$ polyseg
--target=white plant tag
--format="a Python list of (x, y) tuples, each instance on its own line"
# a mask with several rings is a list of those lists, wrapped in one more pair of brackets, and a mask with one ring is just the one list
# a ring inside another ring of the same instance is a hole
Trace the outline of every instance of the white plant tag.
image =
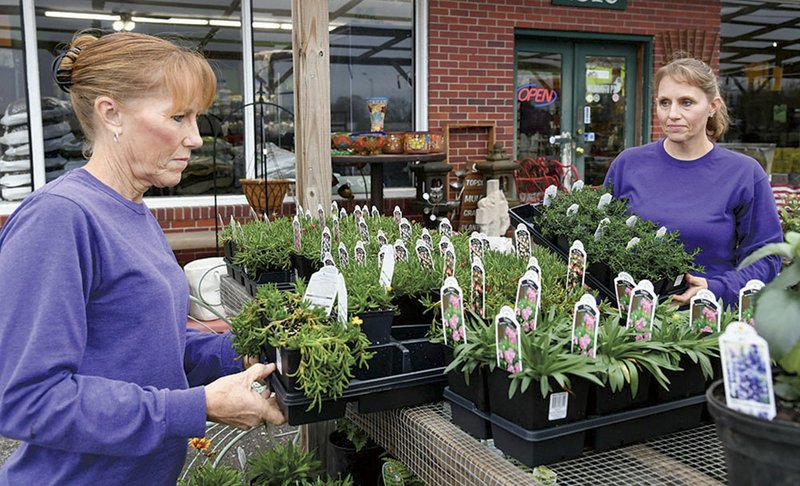
[(293, 237), (295, 253), (300, 253), (301, 249), (301, 227), (299, 219), (297, 215), (295, 215), (292, 222), (293, 230)]
[(567, 392), (550, 393), (548, 416), (548, 421), (560, 420), (566, 418), (568, 409), (568, 401), (569, 393)]
[(354, 251), (354, 258), (357, 264), (365, 264), (366, 260), (366, 251), (363, 243), (360, 239), (356, 243)]
[(394, 244), (394, 250), (397, 261), (408, 262), (408, 251), (403, 240), (401, 239), (397, 239)]
[(448, 242), (448, 244), (445, 250), (443, 255), (444, 261), (443, 270), (445, 278), (455, 276), (456, 259), (455, 251), (452, 243)]
[(744, 322), (752, 326), (756, 325), (753, 318), (754, 310), (754, 302), (756, 294), (766, 285), (760, 280), (754, 279), (748, 281), (744, 287), (739, 292), (739, 314), (738, 318), (740, 322)]
[(636, 334), (635, 340), (650, 339), (652, 333), (652, 329), (658, 297), (654, 292), (652, 283), (648, 280), (641, 280), (633, 290), (626, 323), (626, 327), (634, 327)]
[(440, 235), (445, 236), (449, 238), (452, 237), (453, 228), (448, 218), (444, 217), (441, 221), (439, 225), (439, 231)]
[(479, 233), (474, 232), (470, 236), (469, 241), (470, 259), (478, 258), (483, 258), (483, 245)]
[(340, 233), (340, 226), (339, 219), (335, 214), (332, 216), (332, 220), (333, 232), (334, 242), (337, 244), (341, 242)]
[(412, 227), (409, 221), (405, 218), (401, 218), (399, 225), (398, 224), (400, 236), (404, 241), (410, 241), (412, 232)]
[(582, 190), (584, 186), (584, 181), (579, 179), (574, 182), (571, 187), (571, 192), (578, 192)]
[(526, 272), (530, 271), (536, 273), (538, 276), (541, 283), (542, 271), (537, 259), (535, 256), (531, 256), (528, 261), (526, 268)]
[(332, 201), (331, 203), (330, 210), (330, 214), (333, 216), (337, 215), (339, 213), (339, 209), (337, 201)]
[(339, 217), (342, 221), (346, 220), (347, 216), (347, 213), (346, 208), (342, 207), (339, 211)]
[(380, 246), (382, 246), (388, 244), (388, 239), (385, 234), (383, 230), (379, 229), (376, 236), (377, 241)]
[(346, 247), (343, 242), (339, 242), (338, 249), (339, 263), (342, 268), (349, 266), (349, 255)]
[(358, 228), (360, 236), (360, 240), (366, 243), (369, 243), (370, 239), (368, 226), (366, 221), (363, 217), (358, 220)]
[(585, 271), (587, 263), (587, 256), (582, 243), (580, 240), (575, 240), (570, 247), (567, 269), (566, 288), (568, 291), (576, 288), (583, 288), (585, 276)]
[(428, 248), (432, 250), (433, 248), (432, 242), (432, 238), (428, 229), (427, 228), (423, 228), (421, 232), (421, 237), (422, 239), (428, 247)]
[(337, 294), (337, 315), (340, 322), (345, 328), (349, 324), (348, 315), (348, 293), (344, 277), (340, 273)]
[(516, 319), (514, 310), (508, 306), (503, 306), (496, 316), (495, 322), (497, 367), (510, 373), (517, 373), (522, 371), (521, 332), (520, 326)]
[(776, 411), (768, 343), (757, 334), (754, 327), (742, 322), (733, 322), (727, 326), (719, 341), (725, 392), (727, 405), (734, 410), (769, 420), (775, 417)]
[(596, 356), (597, 341), (599, 325), (599, 311), (594, 297), (590, 294), (584, 294), (574, 307), (571, 341), (571, 352), (578, 352), (582, 355), (586, 355), (592, 358)]
[(640, 238), (636, 237), (634, 237), (630, 239), (626, 245), (626, 250), (630, 251), (635, 249), (635, 248), (638, 244), (640, 242)]
[(331, 253), (329, 252), (325, 252), (324, 256), (323, 254), (322, 260), (323, 266), (329, 266), (336, 267), (334, 260)]
[(326, 227), (325, 218), (325, 214), (323, 206), (320, 204), (318, 204), (317, 212), (317, 216), (321, 227), (324, 229)]
[(708, 289), (700, 289), (690, 300), (689, 326), (705, 333), (720, 332), (720, 325), (721, 311), (715, 295)]
[(667, 232), (667, 228), (665, 226), (661, 226), (656, 232), (655, 239), (659, 241), (663, 240)]
[(339, 272), (334, 266), (324, 266), (312, 275), (307, 286), (303, 299), (313, 305), (321, 307), (325, 310), (327, 315), (330, 315), (336, 296), (339, 283)]
[(444, 256), (444, 253), (448, 246), (452, 244), (448, 236), (442, 235), (440, 238), (439, 245), (440, 255)]
[(433, 269), (433, 261), (430, 247), (421, 239), (417, 239), (415, 247), (417, 257), (422, 266), (429, 269)]
[(573, 204), (568, 207), (566, 214), (569, 220), (572, 220), (577, 214), (579, 210), (579, 205), (577, 204)]
[(541, 288), (540, 275), (532, 271), (528, 271), (519, 279), (515, 302), (515, 310), (518, 321), (524, 333), (532, 332), (536, 328), (539, 314), (541, 299)]
[(605, 209), (610, 203), (613, 199), (613, 198), (612, 194), (608, 193), (602, 195), (599, 199), (598, 206), (596, 207), (600, 210), (605, 211)]
[(603, 237), (605, 229), (610, 223), (610, 218), (604, 218), (599, 222), (594, 234), (594, 241), (600, 241)]
[(548, 207), (551, 205), (557, 194), (557, 186), (551, 185), (545, 189), (542, 206)]
[(371, 208), (371, 217), (374, 218), (378, 218), (380, 217), (380, 213), (376, 206), (374, 204)]
[(363, 212), (360, 206), (357, 203), (353, 211), (353, 215), (357, 222), (363, 218)]
[(455, 344), (459, 342), (467, 343), (467, 339), (465, 326), (463, 293), (455, 277), (446, 278), (440, 290), (442, 323), (444, 340), (446, 345), (450, 339)]
[(381, 266), (379, 281), (382, 287), (388, 290), (391, 287), (395, 265), (395, 252), (393, 247), (387, 244), (380, 249), (383, 253), (383, 260)]
[(523, 223), (520, 223), (514, 231), (516, 252), (519, 257), (526, 260), (531, 254), (531, 236), (528, 230)]
[(311, 212), (310, 209), (306, 209), (305, 212), (305, 219), (307, 220), (311, 220), (313, 217)]
[(486, 252), (490, 250), (490, 242), (488, 237), (489, 236), (484, 233), (479, 233), (481, 240), (483, 248), (482, 249), (482, 258), (484, 257)]
[(615, 291), (618, 311), (620, 318), (627, 317), (628, 311), (633, 290), (636, 286), (635, 281), (631, 275), (626, 272), (620, 272), (614, 280)]
[(628, 218), (627, 218), (625, 223), (629, 228), (633, 228), (636, 224), (639, 218), (635, 215), (633, 215)]
[(396, 224), (400, 225), (403, 215), (402, 216), (402, 211), (397, 204), (394, 208), (393, 212), (393, 216)]
[(473, 311), (481, 317), (485, 317), (486, 281), (486, 274), (480, 257), (473, 257), (471, 268), (471, 307)]
[(296, 214), (299, 218), (303, 218), (305, 215), (302, 205), (298, 202), (296, 205)]
[(332, 249), (332, 237), (330, 229), (326, 227), (322, 230), (320, 250), (321, 260), (324, 260), (325, 253), (330, 253)]

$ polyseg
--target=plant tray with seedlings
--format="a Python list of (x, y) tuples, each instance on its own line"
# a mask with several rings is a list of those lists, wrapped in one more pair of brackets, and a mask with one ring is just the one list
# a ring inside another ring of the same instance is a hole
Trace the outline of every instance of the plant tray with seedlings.
[[(536, 221), (542, 213), (539, 204), (525, 204), (509, 209), (509, 214), (513, 225), (524, 224), (530, 233), (535, 243), (544, 247), (560, 256), (566, 262), (570, 244), (563, 236), (545, 236)], [(599, 291), (602, 297), (610, 302), (616, 302), (614, 279), (617, 275), (605, 262), (592, 262), (591, 253), (588, 258), (589, 262), (585, 277), (586, 282), (590, 287)], [(673, 277), (664, 277), (653, 282), (654, 291), (662, 302), (669, 296), (680, 293), (685, 290), (684, 274), (680, 274)]]
[(347, 402), (356, 402), (358, 413), (374, 412), (417, 405), (440, 400), (446, 381), (444, 373), (445, 350), (442, 345), (421, 338), (402, 341), (393, 340), (387, 343), (368, 346), (367, 351), (375, 353), (369, 361), (369, 368), (356, 368), (348, 388), (336, 399), (323, 399), (319, 407), (311, 407), (312, 399), (296, 388), (292, 367), (299, 363), (299, 357), (293, 357), (293, 351), (282, 350), (278, 351), (279, 371), (271, 376), (271, 383), (290, 425), (298, 425), (342, 417)]

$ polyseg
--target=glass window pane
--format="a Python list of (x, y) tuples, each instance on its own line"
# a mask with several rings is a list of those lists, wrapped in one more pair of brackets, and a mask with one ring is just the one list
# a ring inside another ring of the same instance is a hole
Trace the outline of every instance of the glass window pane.
[(10, 0), (0, 0), (0, 75), (0, 110), (0, 124), (2, 129), (0, 142), (0, 201), (19, 201), (32, 190), (32, 170), (28, 124), (28, 112), (26, 98), (26, 80), (23, 50), (20, 7), (18, 1)]
[(555, 53), (529, 52), (518, 51), (516, 91), (517, 125), (517, 160), (559, 157), (558, 145), (549, 143), (550, 136), (561, 134), (560, 116), (562, 87), (562, 55)]

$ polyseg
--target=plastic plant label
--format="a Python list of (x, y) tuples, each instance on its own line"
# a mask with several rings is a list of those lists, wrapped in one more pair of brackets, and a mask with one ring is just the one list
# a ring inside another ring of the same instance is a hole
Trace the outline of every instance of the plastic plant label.
[(345, 280), (343, 275), (339, 274), (339, 281), (337, 291), (337, 316), (339, 321), (343, 327), (347, 327), (348, 323), (348, 294)]
[(608, 193), (602, 195), (599, 199), (598, 205), (597, 208), (602, 211), (605, 211), (606, 208), (610, 203), (613, 199), (613, 198), (612, 194)]
[(633, 237), (627, 242), (626, 246), (626, 250), (631, 251), (635, 251), (635, 247), (637, 246), (641, 239), (637, 237)]
[(665, 226), (661, 226), (656, 232), (655, 239), (662, 242), (667, 232), (667, 228)]
[(569, 291), (575, 288), (583, 288), (585, 276), (585, 271), (587, 263), (587, 256), (582, 243), (580, 240), (575, 240), (570, 247), (567, 268), (566, 289)]
[(514, 310), (507, 306), (503, 306), (496, 316), (495, 321), (496, 348), (497, 364), (498, 367), (510, 373), (517, 373), (522, 371), (521, 335), (519, 323), (517, 322)]
[(579, 205), (577, 204), (573, 204), (568, 207), (566, 214), (567, 216), (570, 221), (574, 219), (574, 218), (577, 214), (579, 210)]
[(317, 212), (317, 216), (319, 221), (320, 226), (324, 229), (326, 227), (325, 218), (325, 213), (324, 209), (321, 204), (318, 204)]
[(739, 292), (739, 315), (738, 317), (739, 321), (744, 322), (752, 326), (756, 325), (755, 324), (753, 316), (754, 312), (754, 302), (756, 294), (766, 285), (760, 280), (754, 279), (748, 281), (744, 287)]
[(366, 251), (363, 242), (359, 240), (356, 243), (354, 251), (354, 259), (357, 264), (366, 264)]
[(445, 236), (448, 238), (452, 237), (453, 228), (448, 218), (444, 217), (441, 221), (439, 225), (439, 231), (440, 235)]
[(324, 255), (331, 252), (332, 246), (332, 237), (330, 229), (326, 227), (322, 230), (321, 241), (321, 245), (320, 250), (321, 260), (324, 260)]
[(296, 214), (299, 218), (303, 218), (305, 214), (303, 209), (302, 205), (298, 202), (296, 206)]
[(599, 325), (599, 311), (594, 297), (590, 294), (584, 294), (574, 307), (570, 352), (576, 352), (576, 347), (579, 354), (588, 356), (592, 358), (596, 356), (597, 341)]
[(342, 207), (339, 211), (339, 218), (344, 221), (347, 217), (347, 213), (346, 208)]
[(370, 214), (372, 218), (378, 218), (380, 217), (380, 213), (376, 206), (373, 205), (371, 208), (371, 214)]
[(400, 237), (405, 241), (410, 241), (412, 232), (412, 227), (409, 221), (405, 218), (401, 218), (398, 226), (399, 228)]
[(467, 343), (466, 328), (465, 329), (463, 294), (462, 290), (454, 277), (447, 277), (440, 290), (442, 323), (443, 329), (444, 343), (447, 344), (452, 341), (453, 346), (459, 342)]
[(620, 318), (627, 317), (628, 310), (633, 290), (635, 288), (636, 284), (632, 276), (626, 272), (620, 272), (614, 280), (615, 293), (616, 297), (618, 313)]
[(378, 266), (380, 269), (383, 265), (383, 263), (385, 255), (385, 251), (384, 247), (381, 247), (378, 252), (377, 256), (378, 260)]
[(323, 266), (329, 266), (336, 267), (334, 260), (331, 253), (329, 252), (325, 252), (322, 259)]
[(430, 247), (421, 239), (417, 239), (415, 247), (417, 257), (419, 261), (422, 266), (429, 269), (433, 269), (433, 261)]
[(521, 326), (523, 332), (528, 333), (536, 329), (540, 307), (541, 297), (541, 288), (540, 275), (532, 271), (527, 271), (519, 281), (515, 301), (515, 309), (518, 321)]
[(485, 254), (485, 252), (490, 250), (490, 242), (488, 236), (484, 233), (479, 233), (481, 240), (483, 248), (482, 249), (482, 259)]
[(377, 241), (380, 247), (381, 246), (388, 244), (388, 239), (385, 234), (383, 230), (379, 229), (376, 236)]
[(402, 211), (397, 204), (394, 208), (393, 212), (393, 216), (396, 224), (400, 225), (403, 215), (402, 216)]
[(455, 251), (452, 243), (448, 243), (448, 245), (444, 252), (443, 256), (444, 260), (443, 270), (445, 278), (450, 277), (454, 277), (455, 273), (456, 259)]
[(633, 290), (631, 295), (631, 299), (626, 322), (626, 327), (633, 327), (636, 334), (635, 339), (638, 341), (644, 339), (650, 339), (658, 297), (654, 292), (652, 283), (647, 280), (641, 280)]
[(334, 266), (324, 266), (313, 274), (309, 280), (303, 299), (313, 305), (323, 308), (329, 316), (337, 293), (339, 282), (339, 272)]
[(311, 212), (310, 209), (306, 209), (305, 212), (305, 219), (308, 220), (312, 220), (313, 217)]
[(369, 243), (370, 239), (368, 226), (366, 221), (364, 218), (360, 218), (357, 223), (360, 236), (360, 240), (366, 243)]
[(689, 326), (705, 333), (720, 332), (720, 325), (721, 311), (715, 295), (708, 289), (700, 289), (690, 300)]
[(397, 261), (408, 262), (408, 251), (403, 240), (401, 239), (397, 239), (394, 244), (394, 250)]
[(566, 418), (568, 407), (568, 398), (569, 396), (568, 392), (559, 392), (557, 393), (551, 393), (550, 395), (548, 413), (548, 421), (560, 420)]
[(583, 181), (579, 179), (574, 182), (571, 187), (570, 191), (573, 192), (578, 192), (582, 190), (584, 186), (584, 182)]
[(421, 237), (422, 239), (428, 247), (429, 249), (433, 249), (432, 238), (428, 229), (427, 228), (423, 228), (421, 233)]
[(515, 246), (517, 254), (520, 258), (525, 259), (529, 258), (531, 254), (531, 235), (523, 223), (520, 223), (514, 231), (515, 242)]
[(448, 236), (442, 235), (440, 238), (439, 245), (440, 255), (444, 256), (444, 254), (448, 246), (452, 244)]
[(381, 474), (384, 486), (405, 486), (404, 481), (399, 472), (396, 466), (390, 462), (384, 462), (382, 468)]
[(340, 227), (339, 218), (334, 214), (332, 217), (333, 235), (335, 243), (337, 244), (341, 242), (340, 233)]
[(545, 189), (542, 206), (548, 207), (551, 205), (557, 194), (557, 186), (551, 185)]
[(534, 272), (539, 278), (541, 283), (541, 277), (542, 271), (538, 262), (538, 260), (535, 256), (531, 256), (528, 261), (526, 268), (526, 272)]
[(276, 371), (280, 374), (284, 374), (282, 363), (281, 353), (280, 350), (276, 350), (276, 362), (275, 360), (276, 367)]
[(754, 327), (742, 322), (733, 322), (727, 326), (724, 333), (720, 335), (719, 343), (726, 400), (728, 407), (743, 413), (770, 420), (776, 416), (776, 406), (774, 397), (769, 350), (767, 342), (757, 334)]
[(381, 249), (383, 256), (380, 273), (379, 281), (382, 287), (388, 290), (391, 287), (395, 265), (395, 260), (396, 260), (394, 248), (390, 245), (384, 245)]
[(541, 486), (556, 486), (557, 482), (557, 473), (546, 466), (541, 465), (534, 468), (532, 472), (533, 477), (537, 482)]
[(625, 223), (629, 228), (633, 228), (636, 224), (638, 220), (638, 216), (633, 215), (626, 219)]
[(353, 211), (353, 215), (357, 222), (363, 218), (363, 212), (360, 206), (361, 205), (356, 204)]
[(485, 317), (485, 286), (486, 274), (480, 257), (476, 256), (472, 258), (471, 271), (471, 292), (470, 296), (471, 302), (471, 309), (477, 314), (482, 317)]
[(477, 232), (473, 232), (469, 239), (469, 243), (470, 257), (471, 259), (483, 257), (483, 245), (480, 236)]
[(342, 268), (349, 266), (349, 255), (346, 247), (343, 242), (339, 242), (338, 249), (339, 263)]
[(610, 222), (610, 218), (604, 218), (599, 222), (594, 234), (594, 241), (600, 241), (603, 237), (606, 228)]
[(293, 230), (293, 236), (294, 246), (295, 252), (299, 254), (301, 250), (301, 227), (299, 219), (297, 215), (295, 215), (292, 222)]
[(330, 214), (333, 216), (339, 214), (339, 209), (337, 201), (332, 201), (331, 203), (330, 210)]

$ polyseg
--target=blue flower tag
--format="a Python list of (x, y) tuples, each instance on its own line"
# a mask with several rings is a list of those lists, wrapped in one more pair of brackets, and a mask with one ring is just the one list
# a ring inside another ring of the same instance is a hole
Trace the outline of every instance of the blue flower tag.
[(768, 344), (762, 337), (758, 336), (754, 327), (742, 322), (733, 322), (727, 326), (719, 341), (727, 406), (743, 413), (770, 420), (776, 416), (776, 409)]

